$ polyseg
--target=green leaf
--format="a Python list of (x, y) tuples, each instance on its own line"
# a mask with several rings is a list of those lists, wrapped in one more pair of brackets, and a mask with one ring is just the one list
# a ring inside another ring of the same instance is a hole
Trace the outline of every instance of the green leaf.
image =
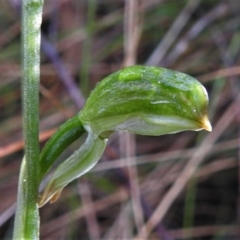
[(61, 164), (59, 166), (52, 177), (44, 191), (39, 202), (39, 207), (43, 206), (47, 202), (50, 200), (52, 202), (56, 201), (60, 195), (63, 188), (72, 181), (90, 170), (97, 162), (103, 153), (106, 146), (107, 140), (103, 140), (99, 138), (94, 134), (90, 133), (87, 138), (86, 142), (77, 150), (65, 161)]
[(55, 161), (66, 148), (86, 132), (82, 125), (82, 124), (77, 116), (75, 116), (71, 118), (66, 122), (60, 126), (60, 127), (53, 135), (46, 144), (40, 155), (39, 165), (40, 169), (39, 173), (40, 177), (41, 180), (43, 177), (51, 167)]

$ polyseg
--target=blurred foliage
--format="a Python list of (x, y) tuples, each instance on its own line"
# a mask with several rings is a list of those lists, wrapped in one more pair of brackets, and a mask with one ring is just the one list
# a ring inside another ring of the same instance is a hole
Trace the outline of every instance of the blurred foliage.
[[(136, 136), (136, 159), (144, 218), (145, 222), (155, 210), (193, 155), (206, 140), (216, 138), (211, 142), (210, 149), (201, 152), (202, 160), (194, 176), (175, 200), (164, 218), (150, 234), (149, 239), (224, 239), (231, 240), (240, 238), (237, 232), (240, 222), (239, 190), (239, 109), (233, 106), (234, 102), (239, 105), (240, 46), (239, 41), (240, 31), (239, 0), (196, 0), (194, 10), (189, 7), (191, 1), (183, 0), (144, 0), (143, 4), (144, 14), (143, 29), (138, 50), (137, 63), (162, 66), (187, 73), (199, 79), (208, 89), (210, 96), (210, 111), (213, 133), (199, 132), (187, 132), (169, 136), (153, 137)], [(123, 26), (124, 18), (124, 1), (96, 0), (96, 9), (94, 19), (94, 29), (88, 30), (88, 1), (52, 0), (45, 0), (42, 30), (45, 41), (42, 42), (40, 104), (40, 130), (41, 148), (56, 127), (78, 111), (83, 102), (81, 98), (75, 98), (72, 90), (83, 83), (87, 78), (87, 93), (104, 77), (122, 67), (124, 56), (123, 48), (124, 34)], [(121, 151), (117, 133), (111, 140), (102, 159), (93, 170), (84, 177), (70, 184), (56, 203), (47, 205), (40, 210), (41, 218), (41, 239), (133, 239), (139, 230), (135, 227), (126, 161), (120, 158)], [(21, 91), (20, 82), (21, 76), (20, 47), (21, 33), (20, 0), (1, 0), (0, 5), (0, 170), (0, 239), (8, 239), (12, 232), (14, 209), (20, 163), (23, 155), (23, 147), (21, 127)], [(160, 59), (150, 58), (154, 52), (158, 54), (157, 46), (165, 41), (171, 45), (163, 48), (166, 52)], [(167, 35), (176, 20), (182, 27), (179, 33), (174, 31)], [(77, 141), (62, 156), (59, 161), (72, 152), (81, 143)], [(90, 56), (84, 56), (84, 48), (90, 39), (91, 44), (87, 45)], [(86, 71), (82, 74), (85, 59), (90, 59)], [(189, 19), (179, 18), (181, 14), (186, 17), (189, 13)], [(224, 116), (225, 121), (219, 123)]]

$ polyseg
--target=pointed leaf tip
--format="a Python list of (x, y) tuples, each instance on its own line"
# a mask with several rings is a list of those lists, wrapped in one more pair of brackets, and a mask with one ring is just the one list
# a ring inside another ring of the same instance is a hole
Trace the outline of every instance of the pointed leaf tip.
[(202, 123), (203, 129), (204, 129), (210, 132), (212, 131), (212, 127), (207, 115), (205, 115), (202, 121)]

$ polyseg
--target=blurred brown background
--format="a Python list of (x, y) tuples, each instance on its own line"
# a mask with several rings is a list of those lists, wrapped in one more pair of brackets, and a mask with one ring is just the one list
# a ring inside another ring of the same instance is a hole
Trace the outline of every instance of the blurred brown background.
[[(110, 239), (160, 239), (164, 240), (183, 239), (197, 239), (231, 240), (239, 239), (240, 207), (239, 199), (240, 173), (239, 143), (240, 133), (240, 104), (239, 100), (240, 80), (240, 5), (238, 0), (125, 0), (74, 0), (45, 0), (43, 16), (42, 34), (40, 102), (40, 135), (41, 147), (59, 125), (79, 111), (92, 88), (104, 77), (126, 65), (141, 64), (161, 66), (184, 72), (197, 78), (208, 90), (210, 99), (209, 114), (213, 129), (213, 133), (201, 132), (189, 132), (157, 137), (146, 137), (117, 133), (110, 139), (108, 147), (99, 163), (86, 175), (70, 184), (56, 203), (47, 205), (40, 209), (41, 219), (41, 239)], [(0, 239), (9, 239), (12, 233), (19, 169), (23, 153), (21, 110), (21, 34), (20, 0), (1, 0), (0, 5), (0, 201)], [(73, 152), (84, 139), (80, 139), (61, 155), (59, 162)]]

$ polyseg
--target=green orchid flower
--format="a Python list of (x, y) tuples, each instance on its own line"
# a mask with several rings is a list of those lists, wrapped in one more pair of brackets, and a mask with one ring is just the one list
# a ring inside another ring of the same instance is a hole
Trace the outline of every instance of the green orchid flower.
[(208, 104), (208, 96), (206, 91), (202, 84), (192, 77), (186, 74), (162, 68), (145, 66), (130, 66), (110, 75), (101, 81), (95, 88), (90, 95), (83, 109), (74, 117), (65, 123), (54, 135), (46, 145), (41, 154), (40, 159), (40, 181), (63, 150), (85, 132), (87, 132), (88, 136), (85, 143), (58, 167), (41, 195), (39, 202), (40, 207), (49, 201), (53, 202), (58, 198), (62, 190), (65, 186), (91, 169), (97, 162), (103, 153), (110, 135), (115, 131), (128, 131), (136, 134), (156, 136), (175, 133), (188, 130), (197, 131), (204, 129), (208, 131), (213, 130), (207, 116)]

